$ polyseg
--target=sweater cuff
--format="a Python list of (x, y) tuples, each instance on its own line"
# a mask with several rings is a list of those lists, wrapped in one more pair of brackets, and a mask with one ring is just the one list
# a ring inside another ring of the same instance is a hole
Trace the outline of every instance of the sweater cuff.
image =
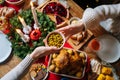
[(90, 8), (89, 8), (84, 11), (83, 18), (81, 20), (83, 23), (86, 29), (87, 27), (89, 29), (99, 25), (99, 16), (94, 9)]
[(24, 69), (23, 70), (27, 68), (28, 66), (32, 64), (33, 60), (30, 56), (31, 55), (27, 55), (20, 64), (22, 65), (20, 66)]

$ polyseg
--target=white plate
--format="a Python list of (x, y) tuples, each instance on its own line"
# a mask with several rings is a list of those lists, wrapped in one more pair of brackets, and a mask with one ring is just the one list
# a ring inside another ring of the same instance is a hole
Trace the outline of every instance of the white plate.
[(99, 51), (97, 53), (98, 57), (102, 60), (108, 63), (112, 63), (117, 61), (120, 57), (120, 44), (118, 40), (112, 36), (107, 34), (104, 35), (97, 38), (100, 42), (101, 47)]
[(9, 56), (12, 50), (11, 46), (11, 42), (7, 40), (9, 39), (5, 38), (7, 37), (5, 34), (0, 31), (0, 63), (4, 62)]

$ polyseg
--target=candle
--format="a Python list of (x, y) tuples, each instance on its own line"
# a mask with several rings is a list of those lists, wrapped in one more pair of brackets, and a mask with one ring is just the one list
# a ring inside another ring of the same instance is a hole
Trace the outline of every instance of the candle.
[(25, 34), (29, 34), (31, 32), (31, 28), (28, 24), (27, 26), (24, 20), (24, 19), (19, 16), (18, 17), (24, 28), (23, 27), (23, 31)]
[(19, 16), (18, 17), (18, 18), (24, 27), (27, 27), (26, 23), (25, 23), (24, 19)]
[(38, 21), (36, 11), (33, 5), (33, 4), (32, 0), (30, 3), (33, 16), (34, 20), (36, 25), (38, 26)]
[(29, 41), (27, 37), (24, 35), (20, 29), (16, 29), (16, 31), (21, 37), (24, 42), (28, 42)]
[(20, 29), (16, 29), (16, 31), (21, 37), (25, 39), (25, 37), (21, 30)]

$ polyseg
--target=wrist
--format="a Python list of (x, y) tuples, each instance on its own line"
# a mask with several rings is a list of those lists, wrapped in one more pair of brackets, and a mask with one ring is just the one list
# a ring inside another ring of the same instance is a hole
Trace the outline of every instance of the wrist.
[(35, 56), (33, 54), (35, 53), (31, 52), (33, 53), (29, 54), (30, 57), (34, 60), (35, 60)]
[(83, 27), (82, 31), (86, 31), (86, 28), (83, 23)]
[(82, 20), (81, 18), (81, 22), (83, 27), (83, 31), (86, 31), (87, 30), (86, 25)]
[(79, 27), (77, 29), (79, 33), (81, 31), (86, 31), (86, 28), (83, 22), (81, 20), (80, 22), (77, 26)]

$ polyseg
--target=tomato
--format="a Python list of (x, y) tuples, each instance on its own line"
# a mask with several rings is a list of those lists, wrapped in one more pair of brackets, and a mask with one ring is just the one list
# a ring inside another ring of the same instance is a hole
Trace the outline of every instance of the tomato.
[(30, 39), (33, 40), (38, 40), (40, 38), (41, 34), (40, 30), (38, 29), (34, 30), (30, 33)]

